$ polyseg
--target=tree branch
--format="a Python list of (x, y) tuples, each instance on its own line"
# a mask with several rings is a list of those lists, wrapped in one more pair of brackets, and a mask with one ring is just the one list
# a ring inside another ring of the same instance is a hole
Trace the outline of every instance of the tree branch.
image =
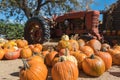
[(16, 1), (19, 6), (24, 12), (25, 14), (28, 19), (31, 17), (32, 17), (32, 15), (29, 9), (26, 4), (27, 2), (27, 0), (19, 0), (21, 1), (16, 0)]
[(34, 12), (35, 15), (38, 15), (41, 7), (49, 3), (50, 2), (54, 2), (51, 0), (47, 0), (43, 3), (42, 4), (42, 0), (38, 0), (38, 5), (35, 11)]
[(42, 4), (42, 0), (38, 0), (38, 4), (36, 10), (34, 11), (36, 16), (37, 15), (39, 14), (39, 11), (41, 7), (40, 5)]

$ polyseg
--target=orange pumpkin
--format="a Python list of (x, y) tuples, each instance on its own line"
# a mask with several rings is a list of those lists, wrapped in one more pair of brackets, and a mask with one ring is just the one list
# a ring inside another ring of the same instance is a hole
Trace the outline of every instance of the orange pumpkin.
[(120, 65), (120, 51), (117, 49), (109, 49), (108, 52), (108, 54), (109, 52), (112, 57), (112, 60), (113, 64)]
[(27, 59), (27, 61), (31, 62), (35, 63), (33, 62), (44, 63), (44, 59), (40, 56), (36, 55), (33, 55), (33, 56)]
[(18, 45), (13, 41), (9, 41), (7, 42), (3, 45), (3, 49), (4, 48), (10, 49), (15, 47), (16, 46)]
[(32, 56), (32, 51), (29, 47), (25, 47), (21, 49), (20, 54), (21, 58), (28, 58)]
[(0, 60), (3, 59), (5, 53), (4, 49), (0, 49)]
[[(15, 50), (13, 47), (11, 48), (4, 48), (5, 53), (14, 52)], [(17, 49), (20, 50), (22, 49)]]
[(101, 46), (101, 51), (108, 51), (111, 47), (109, 44), (105, 43), (104, 42)]
[(61, 40), (58, 42), (57, 49), (59, 52), (61, 49), (68, 48), (70, 51), (72, 49), (71, 45), (69, 41)]
[[(66, 51), (67, 52), (71, 54), (69, 50), (67, 48), (63, 48), (65, 49), (62, 49), (58, 52), (59, 56), (65, 55)], [(72, 51), (71, 50), (71, 52), (72, 52)]]
[(73, 62), (69, 61), (65, 61), (62, 59), (61, 61), (56, 63), (52, 68), (52, 79), (55, 80), (77, 80), (78, 78), (78, 76), (79, 72), (77, 67)]
[(9, 51), (4, 54), (6, 55), (4, 55), (6, 59), (11, 60), (16, 59), (20, 57), (20, 49), (13, 51)]
[(79, 39), (78, 41), (79, 47), (81, 47), (85, 46), (86, 43), (85, 42), (83, 39)]
[(34, 48), (38, 48), (41, 52), (42, 51), (42, 47), (43, 48), (41, 44), (34, 44)]
[(41, 53), (41, 51), (38, 47), (34, 47), (32, 50), (33, 53)]
[(52, 61), (52, 68), (58, 61), (59, 63), (59, 57), (54, 57), (54, 59)]
[(81, 69), (82, 69), (82, 64), (83, 60), (87, 57), (83, 52), (78, 51), (74, 51), (73, 53), (72, 51), (72, 55), (77, 59), (78, 64), (78, 68)]
[(71, 50), (74, 51), (74, 49), (77, 50), (79, 49), (79, 45), (77, 41), (73, 39), (70, 39), (69, 41), (71, 45)]
[(28, 45), (31, 50), (35, 47), (33, 46), (35, 45), (32, 44)]
[(58, 43), (57, 46), (57, 50), (60, 51), (61, 49), (68, 48), (70, 51), (72, 48), (69, 40), (69, 36), (67, 35), (63, 35), (61, 39)]
[(93, 76), (97, 76), (95, 77), (102, 75), (105, 71), (105, 65), (103, 61), (100, 57), (94, 55), (90, 55), (92, 56), (85, 58), (83, 62), (82, 63), (82, 67), (84, 72), (88, 75)]
[(42, 45), (40, 44), (34, 44), (29, 46), (33, 53), (40, 53), (42, 50)]
[(88, 56), (92, 56), (90, 55), (94, 54), (94, 50), (89, 46), (82, 46), (84, 47), (80, 47), (80, 51), (81, 51)]
[(101, 48), (101, 42), (95, 39), (91, 39), (93, 40), (88, 41), (87, 45), (88, 45), (93, 48), (94, 51), (102, 49)]
[(110, 67), (111, 69), (112, 63), (112, 56), (107, 52), (97, 51), (95, 54), (98, 56), (104, 61), (105, 65), (105, 70), (107, 71)]
[(44, 57), (50, 52), (48, 50), (44, 50), (46, 51), (42, 51), (41, 53)]
[(120, 51), (120, 46), (119, 45), (115, 45), (114, 47), (113, 45), (113, 49), (116, 49)]
[(16, 42), (18, 47), (21, 48), (22, 48), (28, 45), (28, 42), (25, 40), (17, 39), (19, 40), (14, 41)]
[(72, 62), (76, 65), (78, 65), (78, 64), (77, 60), (74, 56), (70, 55), (70, 50), (69, 52), (68, 48), (66, 48), (64, 53), (65, 54), (59, 57), (60, 59), (63, 58), (64, 60), (68, 60)]
[(23, 61), (23, 65), (24, 63), (23, 69), (22, 67), (19, 73), (20, 80), (46, 80), (47, 78), (48, 71), (46, 66), (44, 65), (46, 64), (33, 62), (31, 63), (32, 62), (28, 62), (24, 60)]
[(53, 50), (51, 50), (47, 55), (46, 53), (45, 60), (45, 64), (50, 67), (52, 66), (52, 61), (56, 55), (57, 53), (58, 55), (58, 52)]

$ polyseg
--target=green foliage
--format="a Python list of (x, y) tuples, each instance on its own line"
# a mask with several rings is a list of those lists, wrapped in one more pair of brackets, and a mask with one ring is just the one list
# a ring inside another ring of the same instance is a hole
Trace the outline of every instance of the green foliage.
[(0, 22), (0, 34), (5, 35), (5, 38), (8, 39), (19, 39), (23, 38), (24, 29), (23, 25), (19, 24), (14, 24), (12, 23), (6, 24), (2, 22)]

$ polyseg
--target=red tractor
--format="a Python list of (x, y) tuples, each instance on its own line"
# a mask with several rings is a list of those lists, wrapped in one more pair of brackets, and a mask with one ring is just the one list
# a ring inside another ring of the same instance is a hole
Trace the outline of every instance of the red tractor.
[(59, 38), (64, 34), (70, 35), (79, 34), (80, 37), (83, 38), (90, 39), (95, 38), (99, 40), (103, 39), (102, 38), (100, 34), (99, 33), (99, 28), (98, 30), (99, 22), (99, 15), (100, 15), (99, 11), (80, 11), (76, 12), (72, 11), (60, 16), (55, 16), (51, 19), (52, 21), (52, 22), (43, 18), (42, 16), (38, 17), (34, 17), (28, 20), (25, 26), (24, 31), (24, 37), (30, 44), (33, 43), (42, 43), (50, 39), (51, 38), (55, 38), (55, 37)]

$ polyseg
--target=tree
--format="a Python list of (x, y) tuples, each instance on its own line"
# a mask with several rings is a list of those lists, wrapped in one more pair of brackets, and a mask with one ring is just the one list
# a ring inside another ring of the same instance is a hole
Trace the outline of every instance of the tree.
[(40, 16), (38, 15), (47, 16), (49, 17), (53, 15), (51, 14), (58, 14), (58, 15), (62, 13), (69, 12), (67, 11), (75, 10), (79, 9), (79, 10), (83, 8), (84, 7), (85, 7), (84, 3), (81, 2), (85, 1), (89, 1), (87, 0), (0, 0), (0, 11), (3, 15), (4, 13), (7, 19), (9, 19), (9, 18), (14, 16), (14, 18), (15, 18), (17, 22), (21, 21), (26, 18), (27, 19), (28, 19), (34, 16)]

